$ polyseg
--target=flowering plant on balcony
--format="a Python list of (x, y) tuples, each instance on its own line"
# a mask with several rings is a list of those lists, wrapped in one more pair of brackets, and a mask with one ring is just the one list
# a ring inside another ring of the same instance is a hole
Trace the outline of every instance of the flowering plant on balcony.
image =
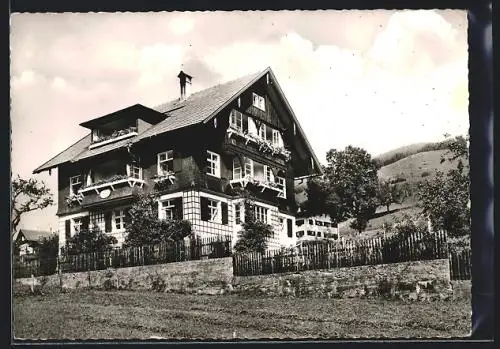
[(166, 171), (162, 173), (164, 174), (154, 176), (151, 178), (155, 181), (155, 186), (154, 186), (156, 190), (163, 190), (165, 189), (172, 184), (175, 179), (176, 179), (175, 174), (173, 171)]
[(78, 193), (70, 193), (70, 195), (66, 197), (66, 201), (68, 205), (79, 204), (81, 203), (83, 197), (82, 194)]
[(126, 175), (120, 175), (115, 175), (109, 178), (100, 180), (89, 184), (85, 184), (82, 188), (82, 189), (90, 187), (97, 186), (103, 184), (109, 183), (120, 180), (130, 178)]
[(137, 127), (133, 126), (127, 128), (113, 131), (111, 134), (98, 136), (92, 142), (92, 144), (95, 143), (103, 142), (104, 141), (122, 136), (133, 132), (137, 132)]

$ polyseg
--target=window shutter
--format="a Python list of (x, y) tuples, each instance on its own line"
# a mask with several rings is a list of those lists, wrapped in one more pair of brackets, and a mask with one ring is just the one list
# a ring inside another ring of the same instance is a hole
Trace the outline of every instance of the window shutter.
[(69, 219), (65, 221), (65, 235), (66, 239), (69, 239), (71, 236), (71, 220)]
[(228, 223), (228, 204), (224, 202), (221, 202), (221, 210), (222, 220), (222, 224), (227, 225)]
[(180, 152), (176, 151), (174, 153), (173, 166), (173, 170), (174, 172), (178, 172), (182, 171), (182, 155)]
[(208, 199), (204, 197), (200, 197), (200, 203), (201, 209), (200, 207), (201, 215), (201, 220), (206, 221), (208, 221), (210, 217), (210, 215), (208, 207)]
[(174, 199), (175, 211), (175, 219), (182, 220), (183, 218), (183, 202), (182, 197), (181, 197)]
[(89, 228), (90, 218), (89, 216), (85, 216), (83, 217), (82, 218), (82, 230), (88, 230)]
[(293, 224), (292, 219), (287, 219), (287, 236), (291, 238), (292, 236), (293, 238)]
[(104, 216), (105, 220), (105, 232), (111, 232), (112, 228), (111, 225), (112, 221), (111, 223), (112, 218), (111, 213), (109, 210), (108, 212), (106, 212)]

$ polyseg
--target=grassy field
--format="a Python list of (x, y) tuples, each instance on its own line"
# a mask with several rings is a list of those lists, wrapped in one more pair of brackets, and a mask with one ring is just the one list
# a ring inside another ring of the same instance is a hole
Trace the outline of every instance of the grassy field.
[(23, 296), (14, 298), (14, 333), (16, 338), (33, 339), (144, 339), (152, 338), (177, 339), (185, 338), (194, 339), (248, 339), (353, 338), (464, 337), (470, 333), (470, 297), (451, 301), (443, 301), (412, 303), (379, 299), (341, 299), (251, 298), (244, 298), (236, 296), (206, 296), (143, 292), (74, 291), (62, 294), (54, 293), (41, 296)]

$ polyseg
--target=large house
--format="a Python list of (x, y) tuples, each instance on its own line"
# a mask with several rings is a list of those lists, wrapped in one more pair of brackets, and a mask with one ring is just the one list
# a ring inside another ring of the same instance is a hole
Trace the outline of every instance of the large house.
[(34, 174), (58, 168), (58, 209), (60, 241), (62, 247), (66, 239), (91, 223), (117, 238), (119, 246), (124, 242), (124, 221), (127, 210), (140, 193), (156, 193), (159, 201), (158, 216), (164, 219), (178, 218), (191, 221), (194, 234), (202, 238), (212, 236), (231, 236), (234, 244), (244, 219), (242, 188), (250, 195), (256, 218), (273, 226), (274, 235), (269, 242), (268, 247), (296, 244), (295, 215), (297, 207), (294, 195), (294, 179), (322, 174), (320, 164), (281, 89), (271, 69), (267, 68), (263, 71), (191, 94), (187, 93), (194, 79), (182, 71), (179, 73), (180, 97), (151, 109), (139, 104), (81, 123), (89, 134), (36, 169)]

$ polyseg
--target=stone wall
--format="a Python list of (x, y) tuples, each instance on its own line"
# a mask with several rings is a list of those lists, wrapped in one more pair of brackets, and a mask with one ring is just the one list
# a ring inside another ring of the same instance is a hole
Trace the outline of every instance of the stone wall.
[[(170, 292), (206, 293), (211, 294), (220, 293), (220, 289), (225, 289), (227, 285), (231, 283), (233, 277), (232, 266), (232, 257), (227, 258), (211, 259), (134, 267), (74, 273), (62, 273), (62, 280), (63, 288), (68, 289), (88, 288), (103, 289), (151, 290)], [(57, 287), (61, 284), (58, 274), (45, 277), (36, 278), (36, 284), (44, 283), (44, 287)], [(17, 284), (31, 285), (33, 281), (29, 278), (16, 280)]]
[(233, 292), (240, 294), (263, 294), (270, 296), (314, 297), (335, 298), (369, 296), (385, 296), (393, 298), (446, 298), (450, 296), (452, 291), (450, 281), (449, 265), (447, 259), (424, 261), (342, 268), (327, 270), (306, 271), (298, 273), (289, 273), (242, 277), (234, 277), (232, 284)]
[[(408, 298), (414, 300), (420, 299), (447, 298), (454, 292), (450, 282), (449, 264), (447, 259), (331, 269), (267, 275), (240, 277), (233, 277), (232, 258), (225, 258), (183, 262), (86, 272), (62, 274), (63, 288), (70, 289), (87, 288), (91, 287), (97, 289), (152, 290), (163, 292), (172, 292), (210, 294), (227, 294), (303, 297), (333, 298), (383, 296), (393, 298)], [(60, 280), (58, 275), (35, 279), (37, 284), (43, 283), (46, 287), (59, 287)], [(31, 285), (33, 281), (29, 279), (16, 279), (16, 285)]]

